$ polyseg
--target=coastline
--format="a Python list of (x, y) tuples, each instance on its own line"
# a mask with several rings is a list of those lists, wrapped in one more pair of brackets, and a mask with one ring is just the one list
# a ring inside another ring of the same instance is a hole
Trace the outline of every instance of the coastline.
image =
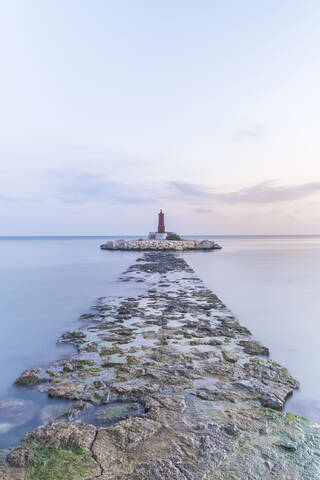
[[(3, 479), (23, 478), (34, 469), (33, 463), (39, 449), (57, 449), (58, 444), (84, 449), (86, 472), (76, 478), (129, 479), (173, 478), (181, 479), (298, 478), (316, 479), (320, 466), (316, 445), (320, 437), (319, 426), (296, 415), (281, 412), (286, 399), (298, 385), (285, 368), (267, 359), (267, 348), (253, 340), (249, 331), (240, 325), (217, 297), (203, 285), (183, 259), (171, 253), (147, 253), (126, 271), (121, 280), (136, 283), (141, 286), (141, 293), (132, 298), (102, 299), (96, 306), (96, 313), (87, 314), (88, 327), (62, 335), (61, 341), (76, 345), (80, 353), (66, 361), (55, 362), (49, 369), (35, 369), (24, 372), (18, 379), (19, 384), (40, 389), (42, 393), (65, 401), (67, 410), (54, 419), (62, 422), (38, 428), (25, 437), (24, 444), (9, 454), (3, 472)], [(94, 419), (95, 426), (61, 421), (67, 419), (88, 421)]]

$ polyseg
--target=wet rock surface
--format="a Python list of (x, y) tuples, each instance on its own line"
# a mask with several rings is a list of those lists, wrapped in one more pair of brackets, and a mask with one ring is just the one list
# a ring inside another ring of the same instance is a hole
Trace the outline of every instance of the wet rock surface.
[(32, 369), (34, 370), (25, 370), (18, 378), (15, 382), (16, 385), (25, 386), (33, 386), (41, 382), (41, 377), (39, 377), (38, 372), (41, 370), (37, 369)]
[[(140, 480), (146, 479), (209, 480), (251, 480), (258, 479), (309, 480), (320, 479), (320, 427), (302, 417), (281, 411), (288, 396), (298, 387), (298, 383), (285, 368), (267, 358), (268, 349), (253, 339), (249, 331), (238, 323), (232, 314), (212, 292), (207, 289), (181, 257), (168, 252), (147, 252), (120, 277), (122, 282), (139, 282), (143, 287), (135, 297), (114, 297), (99, 299), (93, 314), (84, 314), (88, 323), (85, 329), (64, 334), (60, 341), (69, 341), (77, 346), (78, 354), (67, 360), (60, 360), (46, 369), (36, 369), (38, 380), (28, 386), (61, 400), (61, 404), (43, 410), (43, 421), (60, 420), (38, 428), (24, 437), (19, 445), (9, 454), (0, 471), (0, 478), (4, 480), (42, 480), (46, 465), (50, 465), (52, 480), (67, 479)], [(69, 474), (63, 478), (60, 467), (61, 463)]]

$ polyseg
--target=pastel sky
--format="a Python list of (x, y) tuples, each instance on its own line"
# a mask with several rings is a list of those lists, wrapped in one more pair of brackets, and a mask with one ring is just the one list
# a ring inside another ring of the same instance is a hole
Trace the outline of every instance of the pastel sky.
[(143, 234), (153, 229), (159, 208), (166, 212), (167, 228), (185, 234), (320, 234), (320, 28), (320, 2), (315, 0), (65, 0), (0, 0), (0, 234)]

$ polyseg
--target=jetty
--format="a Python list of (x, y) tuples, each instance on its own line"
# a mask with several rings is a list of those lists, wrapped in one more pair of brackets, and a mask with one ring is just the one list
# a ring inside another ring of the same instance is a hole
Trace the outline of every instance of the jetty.
[(222, 247), (214, 241), (210, 240), (166, 240), (146, 239), (130, 240), (119, 239), (115, 240), (110, 240), (103, 244), (99, 247), (104, 250), (122, 250), (145, 251), (175, 251), (198, 250), (207, 251), (221, 249)]
[(232, 313), (214, 293), (206, 287), (181, 255), (161, 251), (143, 253), (119, 278), (119, 296), (100, 298), (91, 310), (80, 317), (86, 322), (84, 327), (63, 334), (58, 342), (74, 344), (78, 352), (72, 356), (22, 373), (15, 383), (61, 401), (46, 411), (43, 424), (25, 436), (19, 444), (7, 454), (0, 472), (0, 480), (57, 480), (66, 479), (89, 480), (187, 480), (319, 480), (320, 464), (320, 427), (307, 419), (283, 410), (286, 400), (299, 385), (286, 368), (270, 359), (268, 348), (254, 339), (249, 330), (238, 322)]
[(173, 232), (166, 232), (165, 229), (164, 214), (161, 209), (158, 218), (158, 232), (150, 232), (147, 239), (142, 238), (133, 240), (118, 239), (116, 240), (108, 240), (106, 243), (102, 244), (100, 248), (104, 250), (122, 250), (145, 251), (178, 251), (194, 250), (207, 251), (220, 249), (222, 248), (219, 244), (212, 240), (205, 239), (201, 240), (187, 240), (183, 239), (177, 234)]

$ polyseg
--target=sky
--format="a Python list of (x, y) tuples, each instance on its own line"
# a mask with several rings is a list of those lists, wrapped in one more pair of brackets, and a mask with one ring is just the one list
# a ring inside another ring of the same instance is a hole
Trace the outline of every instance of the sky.
[(157, 214), (161, 207), (165, 212), (167, 230), (187, 234), (320, 234), (320, 54), (320, 2), (316, 0), (160, 0), (28, 0), (0, 0), (0, 235), (101, 234), (106, 235), (145, 234), (156, 228)]

